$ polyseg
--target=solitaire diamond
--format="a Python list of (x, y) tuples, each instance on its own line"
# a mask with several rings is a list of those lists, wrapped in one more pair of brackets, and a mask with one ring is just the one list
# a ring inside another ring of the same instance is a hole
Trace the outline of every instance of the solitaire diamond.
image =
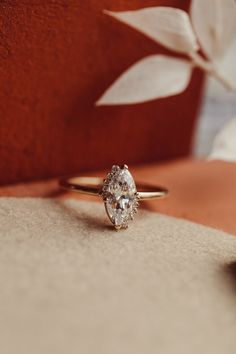
[(116, 229), (124, 228), (128, 228), (128, 221), (133, 219), (134, 215), (137, 211), (138, 203), (138, 195), (135, 183), (133, 178), (126, 165), (121, 168), (118, 166), (114, 165), (111, 172), (107, 174), (107, 178), (104, 180), (104, 184), (102, 190), (102, 194), (105, 205), (106, 210), (109, 218), (114, 225)]

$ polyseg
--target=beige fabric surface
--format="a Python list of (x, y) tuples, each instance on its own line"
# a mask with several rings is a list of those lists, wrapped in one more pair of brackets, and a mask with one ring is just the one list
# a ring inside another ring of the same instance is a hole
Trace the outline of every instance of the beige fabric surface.
[(235, 354), (236, 343), (236, 238), (225, 233), (192, 223), (177, 219), (147, 212), (141, 212), (127, 231), (115, 232), (108, 225), (103, 207), (99, 204), (73, 201), (68, 201), (63, 204), (52, 200), (0, 198), (0, 353), (5, 354), (79, 354), (170, 354), (197, 354), (201, 353), (214, 354)]

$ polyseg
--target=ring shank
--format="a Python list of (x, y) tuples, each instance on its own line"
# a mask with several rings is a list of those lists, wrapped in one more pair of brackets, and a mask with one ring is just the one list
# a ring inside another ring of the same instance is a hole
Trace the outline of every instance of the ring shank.
[[(98, 177), (71, 177), (65, 178), (60, 180), (60, 186), (68, 190), (77, 192), (83, 194), (93, 195), (97, 196), (100, 195), (103, 185), (103, 179)], [(144, 200), (156, 198), (160, 198), (164, 197), (168, 194), (168, 190), (166, 188), (140, 183), (136, 183), (137, 190), (140, 200)]]

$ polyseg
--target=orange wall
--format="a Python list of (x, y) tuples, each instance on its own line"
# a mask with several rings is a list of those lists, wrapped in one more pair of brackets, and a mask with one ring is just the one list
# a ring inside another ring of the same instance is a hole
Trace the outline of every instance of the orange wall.
[(157, 5), (181, 5), (187, 8), (189, 1), (132, 0), (102, 0), (98, 1), (66, 0), (49, 1), (37, 0), (6, 0), (0, 2), (0, 21), (1, 25), (0, 50), (0, 184), (43, 178), (90, 169), (99, 169), (115, 163), (135, 163), (161, 160), (188, 154), (191, 148), (191, 142), (200, 95), (202, 78), (200, 74), (196, 72), (189, 88), (184, 94), (174, 97), (140, 105), (121, 107), (94, 107), (94, 103), (112, 81), (130, 65), (146, 55), (158, 52), (164, 52), (163, 48), (126, 26), (102, 14), (102, 9), (124, 10)]

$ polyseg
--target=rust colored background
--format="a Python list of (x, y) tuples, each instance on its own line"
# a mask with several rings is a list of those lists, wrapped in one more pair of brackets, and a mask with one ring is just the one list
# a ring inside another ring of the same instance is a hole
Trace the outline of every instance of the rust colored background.
[(127, 0), (46, 0), (1, 0), (0, 6), (0, 183), (5, 184), (20, 181), (49, 177), (91, 169), (99, 169), (115, 163), (135, 163), (155, 161), (189, 154), (199, 98), (202, 78), (200, 73), (195, 73), (189, 88), (184, 94), (140, 105), (117, 107), (94, 107), (94, 103), (107, 87), (121, 73), (133, 63), (146, 55), (165, 51), (149, 39), (102, 13), (102, 9), (117, 10), (126, 10), (149, 6), (162, 5), (181, 6), (187, 10), (189, 1)]

